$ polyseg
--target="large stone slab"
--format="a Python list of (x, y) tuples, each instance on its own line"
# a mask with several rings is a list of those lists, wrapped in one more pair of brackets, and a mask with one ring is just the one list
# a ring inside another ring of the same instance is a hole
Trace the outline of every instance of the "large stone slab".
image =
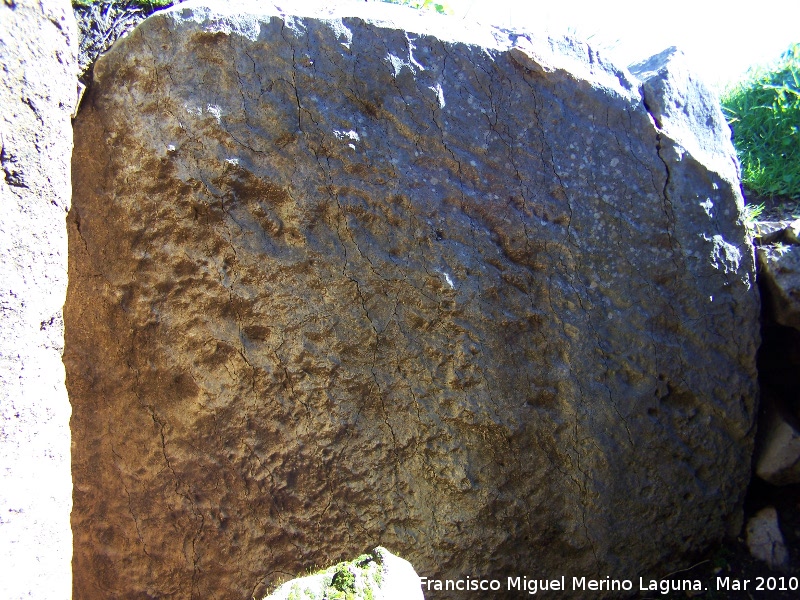
[(714, 100), (670, 52), (637, 68), (641, 82), (578, 41), (481, 28), (388, 6), (291, 3), (292, 15), (268, 3), (188, 3), (150, 18), (96, 63), (94, 85), (76, 121), (75, 196), (70, 219), (70, 290), (66, 309), (68, 384), (74, 405), (75, 597), (253, 597), (316, 565), (335, 563), (381, 544), (398, 552), (427, 578), (663, 574), (737, 526), (752, 453), (758, 310), (752, 255), (740, 217), (742, 202), (729, 136)]
[(62, 312), (67, 286), (67, 235), (65, 219), (71, 200), (70, 169), (72, 134), (70, 118), (77, 97), (76, 26), (68, 0), (7, 0), (0, 4), (0, 64), (3, 68), (0, 89), (0, 323), (0, 598), (69, 598), (71, 586), (72, 537), (70, 527), (72, 492), (70, 465), (70, 409), (61, 357), (64, 341), (64, 322)]

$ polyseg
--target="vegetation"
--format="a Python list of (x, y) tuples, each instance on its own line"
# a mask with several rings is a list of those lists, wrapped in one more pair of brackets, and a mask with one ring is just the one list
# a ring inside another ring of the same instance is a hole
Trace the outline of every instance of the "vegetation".
[(381, 573), (382, 567), (379, 548), (372, 554), (364, 554), (352, 561), (340, 563), (336, 565), (309, 575), (293, 582), (286, 600), (374, 600), (374, 589), (380, 588), (382, 577)]
[[(143, 9), (145, 12), (149, 13), (159, 9), (168, 7), (184, 0), (72, 0), (73, 7), (79, 7), (88, 8), (100, 4), (115, 4), (132, 6)], [(381, 0), (390, 3), (408, 6), (417, 9), (433, 10), (440, 14), (452, 14), (452, 11), (446, 3), (440, 3), (433, 0)]]
[(445, 3), (438, 3), (433, 0), (381, 0), (390, 3), (408, 6), (417, 9), (435, 10), (438, 14), (452, 14), (452, 9)]
[(72, 0), (72, 6), (88, 8), (100, 4), (115, 4), (132, 6), (140, 8), (149, 13), (159, 9), (168, 7), (174, 4), (177, 0)]
[(759, 196), (783, 196), (794, 199), (800, 198), (800, 43), (791, 46), (775, 64), (751, 70), (746, 79), (727, 91), (722, 97), (722, 106), (733, 132), (733, 141), (742, 166), (742, 178), (745, 186)]

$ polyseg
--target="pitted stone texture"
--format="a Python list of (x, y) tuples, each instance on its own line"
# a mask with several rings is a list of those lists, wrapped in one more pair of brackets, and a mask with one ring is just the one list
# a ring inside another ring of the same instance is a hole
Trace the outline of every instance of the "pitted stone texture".
[(71, 200), (70, 167), (72, 136), (70, 117), (77, 97), (76, 26), (68, 0), (9, 0), (0, 4), (0, 64), (3, 68), (0, 89), (0, 338), (0, 597), (5, 599), (32, 598), (66, 598), (70, 596), (72, 544), (70, 514), (72, 503), (69, 418), (70, 410), (61, 358), (64, 342), (63, 308), (67, 284), (67, 235), (65, 219)]
[(94, 86), (76, 122), (75, 203), (70, 220), (71, 284), (67, 306), (67, 377), (74, 404), (75, 598), (141, 596), (250, 598), (315, 565), (335, 563), (379, 544), (400, 552), (425, 577), (581, 574), (622, 577), (665, 572), (722, 535), (737, 517), (751, 466), (758, 303), (735, 173), (711, 171), (657, 128), (640, 97), (639, 83), (581, 43), (470, 27), (445, 19), (361, 3), (327, 10), (293, 2), (291, 16), (267, 3), (243, 5), (232, 2), (205, 7), (190, 2), (150, 18), (96, 63)]

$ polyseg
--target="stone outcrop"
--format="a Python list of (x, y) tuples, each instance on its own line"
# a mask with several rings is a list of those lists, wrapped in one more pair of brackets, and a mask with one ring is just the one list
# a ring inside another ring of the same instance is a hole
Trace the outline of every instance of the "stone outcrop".
[(76, 100), (75, 23), (68, 0), (9, 0), (0, 4), (0, 63), (3, 71), (0, 91), (0, 319), (0, 598), (68, 598), (70, 591), (72, 544), (70, 513), (72, 502), (69, 419), (70, 411), (61, 357), (64, 341), (63, 307), (67, 284), (67, 237), (65, 218), (71, 202), (70, 161), (72, 146), (71, 114)]
[(74, 202), (70, 217), (70, 285), (66, 308), (68, 385), (73, 403), (75, 598), (166, 597), (250, 598), (315, 565), (334, 563), (380, 544), (399, 552), (425, 577), (662, 575), (740, 524), (740, 507), (749, 476), (753, 438), (758, 301), (752, 255), (740, 217), (742, 202), (729, 136), (713, 99), (669, 52), (630, 72), (614, 67), (582, 42), (470, 26), (397, 8), (360, 3), (327, 9), (292, 2), (292, 15), (269, 3), (184, 4), (149, 18), (101, 59), (75, 125)]
[(348, 563), (341, 563), (315, 574), (295, 579), (282, 585), (263, 600), (310, 600), (333, 597), (352, 598), (356, 600), (424, 600), (419, 577), (411, 564), (406, 560), (394, 555), (384, 548), (378, 547), (368, 554), (363, 555)]

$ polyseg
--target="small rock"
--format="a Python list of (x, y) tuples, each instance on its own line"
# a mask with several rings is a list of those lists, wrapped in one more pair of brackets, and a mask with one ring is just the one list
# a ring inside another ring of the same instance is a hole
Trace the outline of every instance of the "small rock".
[(779, 410), (771, 410), (761, 426), (765, 431), (764, 443), (756, 459), (756, 474), (763, 480), (775, 485), (785, 485), (795, 483), (800, 483), (800, 433)]
[(779, 221), (757, 221), (753, 224), (754, 240), (756, 245), (763, 246), (779, 243), (797, 243), (797, 235), (800, 224), (800, 220), (790, 221), (783, 220)]
[(773, 311), (775, 321), (779, 324), (800, 330), (800, 249), (794, 245), (779, 244), (776, 246), (760, 247), (757, 252), (759, 265), (759, 275), (769, 291), (766, 301), (770, 303)]
[(747, 526), (747, 545), (752, 557), (765, 562), (774, 570), (786, 566), (788, 559), (788, 554), (778, 522), (778, 517), (776, 509), (770, 506), (763, 509), (749, 520)]

